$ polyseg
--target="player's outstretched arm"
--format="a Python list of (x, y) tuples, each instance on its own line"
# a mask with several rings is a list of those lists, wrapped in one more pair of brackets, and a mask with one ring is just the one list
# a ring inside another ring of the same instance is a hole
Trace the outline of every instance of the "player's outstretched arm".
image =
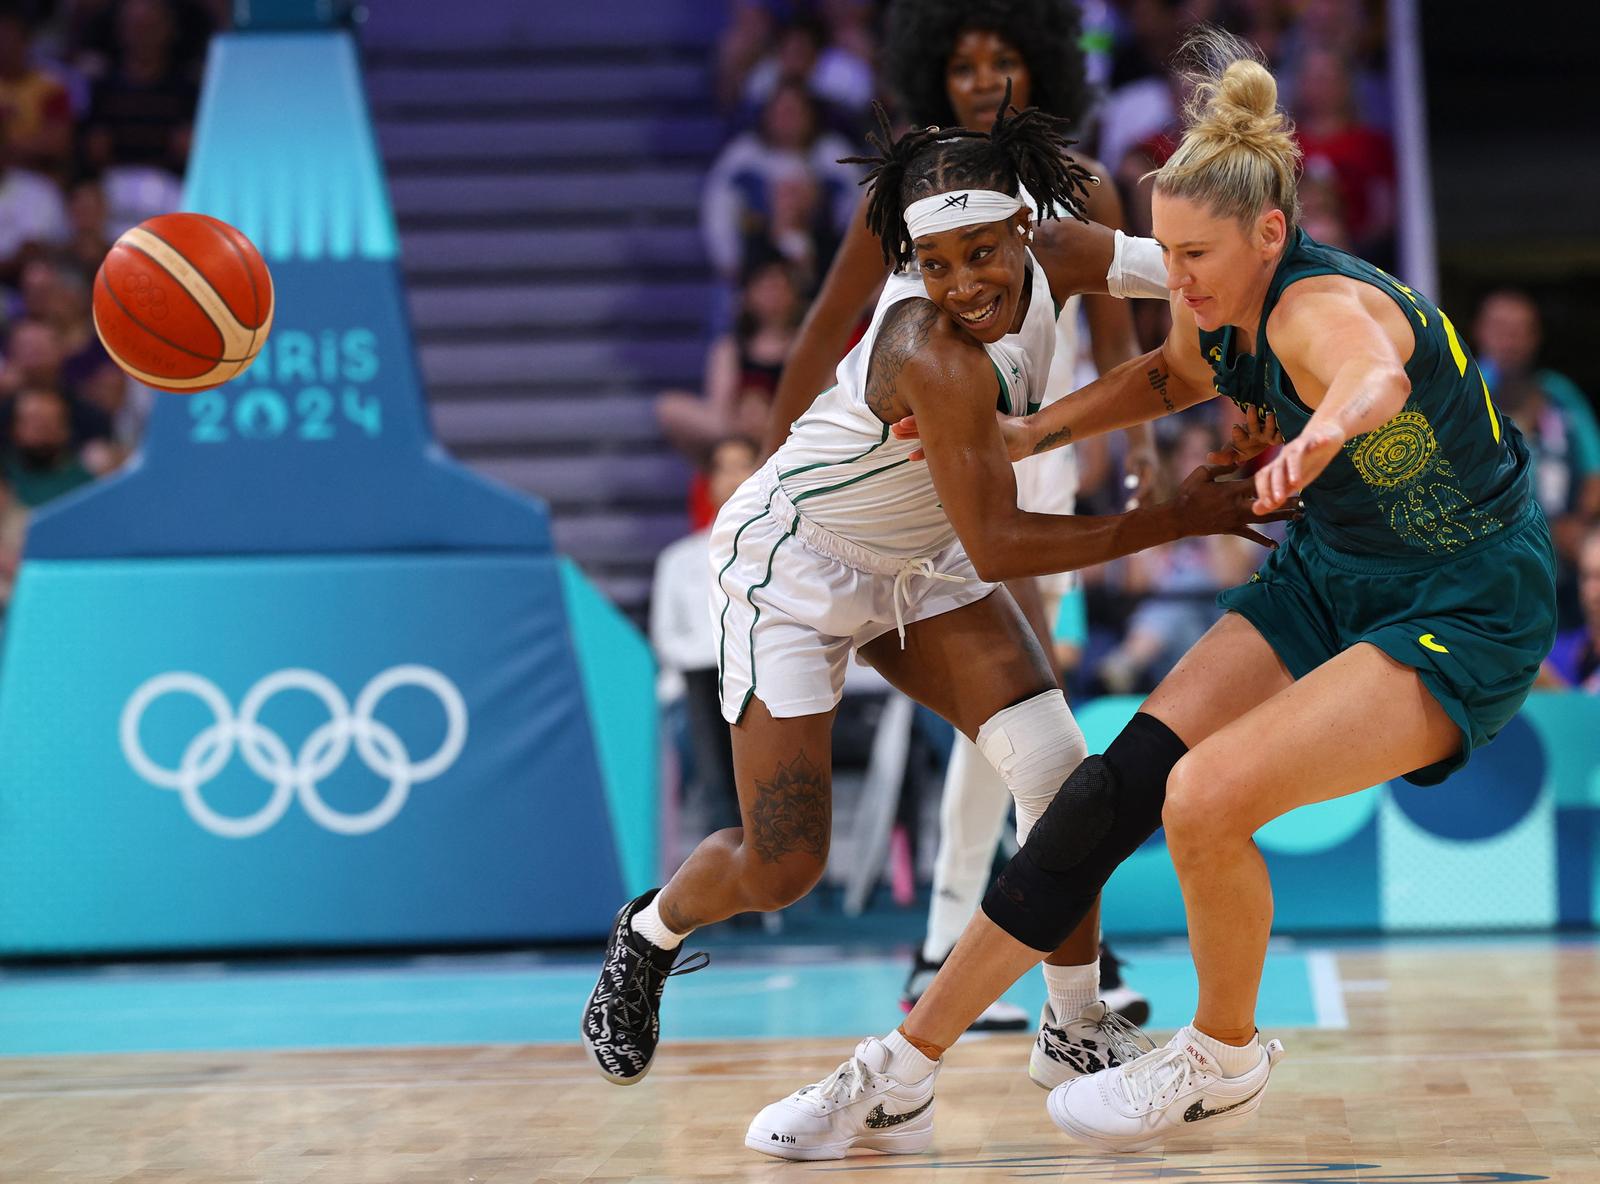
[[(941, 503), (982, 579), (996, 581), (1059, 572), (1099, 563), (1189, 535), (1242, 532), (1248, 523), (1289, 516), (1286, 511), (1264, 519), (1248, 509), (1255, 493), (1250, 483), (1223, 480), (1231, 470), (1214, 467), (1191, 475), (1173, 500), (1110, 516), (1070, 516), (1028, 513), (1017, 508), (1014, 471), (991, 408), (996, 392), (986, 354), (956, 339), (953, 326), (941, 337), (938, 323), (930, 323), (924, 346), (900, 359), (873, 358), (878, 374), (894, 374), (893, 385), (869, 382), (869, 402), (885, 418), (893, 407), (909, 407), (921, 425), (924, 448)], [(926, 316), (938, 319), (938, 311), (927, 305)]]
[(1171, 300), (1173, 326), (1162, 346), (1122, 364), (1092, 383), (1022, 420), (1021, 430), (1010, 435), (1012, 449), (1026, 442), (1028, 455), (1152, 420), (1190, 407), (1217, 395), (1210, 370), (1200, 352), (1198, 332), (1187, 308), (1179, 300)]
[[(1189, 357), (1177, 330), (1161, 347), (1130, 360), (1100, 378), (1028, 417), (1002, 418), (997, 429), (1009, 458), (1014, 460), (1158, 418), (1213, 398), (1217, 391), (1201, 375), (1209, 376), (1198, 353), (1197, 337), (1192, 348), (1193, 358)], [(892, 426), (894, 436), (904, 439), (926, 435), (920, 414), (904, 418)]]
[(1275, 352), (1303, 400), (1315, 410), (1305, 428), (1256, 474), (1257, 509), (1276, 509), (1318, 477), (1347, 441), (1382, 425), (1402, 410), (1412, 389), (1401, 351), (1412, 347), (1411, 330), (1402, 313), (1395, 322), (1380, 318), (1363, 299), (1357, 282), (1338, 277), (1321, 277), (1290, 286), (1268, 323)]

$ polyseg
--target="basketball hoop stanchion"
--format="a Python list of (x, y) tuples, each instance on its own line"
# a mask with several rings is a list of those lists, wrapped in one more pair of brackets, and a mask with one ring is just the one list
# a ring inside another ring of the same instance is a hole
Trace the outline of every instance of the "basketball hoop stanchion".
[[(250, 32), (329, 24), (335, 6), (319, 0), (250, 0), (242, 30), (212, 44), (183, 206), (235, 224), (257, 244), (272, 271), (278, 309), (272, 336), (248, 373), (213, 392), (157, 398), (141, 451), (118, 475), (43, 509), (33, 522), (0, 659), (0, 952), (516, 940), (603, 935), (616, 902), (652, 882), (655, 845), (655, 714), (652, 660), (641, 636), (553, 548), (544, 504), (486, 482), (450, 459), (432, 438), (406, 312), (397, 237), (351, 38), (343, 30)], [(181, 689), (143, 701), (128, 741), (128, 706), (152, 681)], [(448, 767), (428, 765), (459, 721), (462, 737)], [(362, 688), (409, 671), (362, 714)]]

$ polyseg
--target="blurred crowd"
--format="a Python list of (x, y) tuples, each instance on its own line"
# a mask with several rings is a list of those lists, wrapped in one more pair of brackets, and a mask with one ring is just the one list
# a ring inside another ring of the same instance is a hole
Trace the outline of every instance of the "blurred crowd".
[[(694, 529), (707, 528), (720, 501), (705, 475), (730, 438), (742, 472), (756, 466), (784, 359), (859, 201), (860, 169), (837, 160), (860, 151), (873, 98), (901, 117), (907, 103), (884, 84), (886, 0), (731, 0), (714, 81), (728, 136), (706, 179), (701, 217), (706, 253), (727, 291), (699, 390), (663, 392), (656, 408), (666, 438), (702, 471), (689, 496)], [(1150, 174), (1174, 148), (1185, 88), (1172, 67), (1175, 50), (1195, 21), (1217, 22), (1257, 43), (1269, 58), (1304, 152), (1303, 225), (1312, 236), (1393, 270), (1396, 252), (1397, 172), (1382, 0), (1085, 0), (1079, 5), (1094, 105), (1078, 131), (1081, 151), (1103, 162), (1117, 182), (1132, 232), (1150, 232)], [(1563, 639), (1547, 671), (1546, 683), (1600, 687), (1600, 438), (1591, 401), (1565, 377), (1540, 365), (1541, 311), (1527, 294), (1505, 289), (1490, 293), (1470, 316), (1472, 342), (1499, 405), (1523, 429), (1537, 457), (1538, 495), (1554, 526), (1561, 556)], [(1239, 539), (1192, 540), (1083, 572), (1083, 628), (1057, 651), (1071, 695), (1149, 690), (1215, 619), (1214, 593), (1249, 576), (1262, 553)], [(1236, 412), (1222, 399), (1155, 426), (1168, 488), (1217, 446)], [(1114, 513), (1122, 508), (1120, 436), (1080, 446), (1080, 513)], [(1160, 302), (1138, 301), (1134, 307), (1142, 345), (1149, 349), (1167, 332), (1167, 311)], [(972, 4), (972, 26), (993, 28), (1006, 0)], [(1088, 352), (1079, 362), (1083, 382), (1095, 376)]]
[(92, 291), (97, 269), (117, 234), (147, 217), (178, 208), (207, 39), (227, 20), (228, 0), (0, 0), (0, 615), (9, 597), (28, 517), (34, 509), (115, 469), (137, 443), (149, 392), (126, 380), (101, 347), (92, 325)]

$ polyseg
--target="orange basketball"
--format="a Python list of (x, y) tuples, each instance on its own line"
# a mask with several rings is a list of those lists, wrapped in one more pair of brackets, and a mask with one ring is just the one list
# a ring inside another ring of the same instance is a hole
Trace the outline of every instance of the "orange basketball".
[(130, 376), (154, 388), (179, 393), (192, 393), (213, 388), (240, 375), (252, 363), (270, 331), (274, 306), (272, 280), (262, 257), (249, 239), (229, 224), (199, 213), (172, 213), (151, 218), (124, 233), (111, 248), (97, 273), (93, 295), (93, 317), (98, 336), (114, 361)]

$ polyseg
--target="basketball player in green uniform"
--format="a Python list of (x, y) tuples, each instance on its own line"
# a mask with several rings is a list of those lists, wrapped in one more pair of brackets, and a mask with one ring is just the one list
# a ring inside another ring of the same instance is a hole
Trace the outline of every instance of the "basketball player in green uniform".
[(1442, 782), (1500, 730), (1522, 704), (1554, 639), (1553, 553), (1548, 529), (1531, 491), (1529, 454), (1516, 427), (1497, 413), (1478, 368), (1446, 315), (1397, 279), (1348, 254), (1316, 243), (1297, 228), (1296, 149), (1270, 74), (1245, 44), (1212, 29), (1191, 41), (1197, 84), (1182, 145), (1154, 177), (1154, 230), (1167, 262), (1174, 326), (1164, 346), (1025, 420), (1007, 442), (1014, 457), (1226, 395), (1276, 422), (1288, 443), (1256, 476), (1258, 512), (1278, 508), (1303, 489), (1304, 517), (1251, 581), (1220, 595), (1226, 615), (1172, 671), (1103, 755), (1090, 756), (1072, 773), (990, 892), (946, 964), (899, 1030), (927, 1061), (897, 1063), (894, 1077), (848, 1060), (835, 1076), (763, 1109), (746, 1143), (787, 1158), (820, 1158), (806, 1149), (846, 1150), (902, 1111), (898, 1097), (932, 1098), (926, 1073), (979, 1012), (1080, 920), (1116, 866), (1161, 825), (1181, 883), (1200, 988), (1196, 1017), (1165, 1046), (1120, 1066), (1066, 1081), (1048, 1095), (1051, 1119), (1074, 1138), (1104, 1150), (1136, 1150), (1189, 1130), (1211, 1133), (1255, 1112), (1282, 1046), (1261, 1043), (1253, 1019), (1272, 916), (1271, 886), (1252, 834), (1287, 811), (1400, 777), (1425, 786)]

